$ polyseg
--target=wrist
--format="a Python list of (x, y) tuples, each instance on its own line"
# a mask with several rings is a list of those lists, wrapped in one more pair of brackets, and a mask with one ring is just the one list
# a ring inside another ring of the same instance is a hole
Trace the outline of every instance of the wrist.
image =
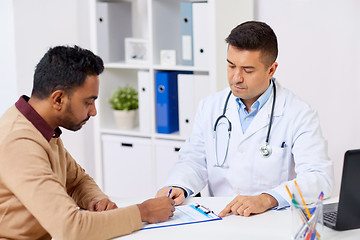
[(171, 186), (174, 188), (178, 188), (182, 190), (184, 194), (185, 199), (188, 195), (187, 191), (185, 189), (181, 187), (175, 186)]
[(261, 195), (263, 198), (265, 203), (268, 208), (268, 209), (273, 208), (278, 206), (278, 201), (271, 195), (266, 193), (262, 193)]
[(142, 223), (143, 222), (146, 222), (146, 217), (147, 219), (146, 214), (147, 216), (146, 209), (142, 204), (137, 204), (137, 206), (139, 210), (141, 218)]

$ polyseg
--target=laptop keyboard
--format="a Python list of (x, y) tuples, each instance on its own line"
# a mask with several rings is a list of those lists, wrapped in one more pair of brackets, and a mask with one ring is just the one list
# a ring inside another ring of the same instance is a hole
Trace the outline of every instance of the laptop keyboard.
[(337, 213), (338, 212), (327, 212), (325, 213), (324, 214), (324, 220), (328, 222), (336, 224), (334, 223), (336, 223)]

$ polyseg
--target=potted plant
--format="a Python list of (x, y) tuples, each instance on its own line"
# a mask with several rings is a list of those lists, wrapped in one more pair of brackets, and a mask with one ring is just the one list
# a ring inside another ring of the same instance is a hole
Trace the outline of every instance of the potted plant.
[(138, 92), (132, 87), (127, 85), (124, 87), (120, 87), (113, 92), (111, 97), (109, 100), (110, 105), (113, 110), (114, 115), (117, 126), (121, 129), (133, 129), (136, 125), (136, 120), (138, 105)]

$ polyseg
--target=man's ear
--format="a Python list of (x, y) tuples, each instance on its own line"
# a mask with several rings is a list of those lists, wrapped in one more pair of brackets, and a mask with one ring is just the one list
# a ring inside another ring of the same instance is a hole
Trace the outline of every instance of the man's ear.
[(272, 78), (278, 66), (278, 64), (279, 63), (276, 62), (272, 63), (270, 67), (269, 66), (268, 71), (269, 79)]
[(62, 109), (65, 103), (66, 99), (66, 93), (62, 90), (55, 90), (50, 96), (51, 103), (54, 109), (58, 110), (59, 112)]

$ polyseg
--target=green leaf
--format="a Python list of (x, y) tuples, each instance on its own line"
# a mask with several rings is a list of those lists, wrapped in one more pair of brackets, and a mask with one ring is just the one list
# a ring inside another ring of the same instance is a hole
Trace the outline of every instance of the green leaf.
[(128, 110), (126, 111), (138, 109), (138, 92), (132, 87), (128, 85), (124, 86), (126, 87), (120, 87), (115, 90), (112, 94), (111, 98), (108, 100), (111, 105), (112, 109), (117, 110)]

